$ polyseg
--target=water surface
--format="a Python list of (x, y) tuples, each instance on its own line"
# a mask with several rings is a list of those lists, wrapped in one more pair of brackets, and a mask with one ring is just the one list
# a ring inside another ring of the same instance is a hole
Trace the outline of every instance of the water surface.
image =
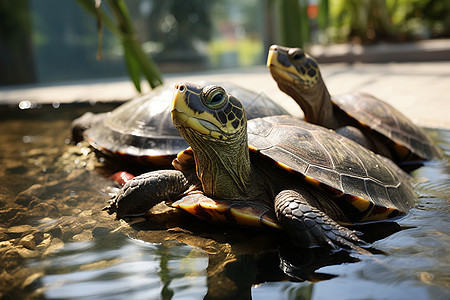
[[(450, 130), (427, 130), (444, 151), (447, 160), (429, 163), (413, 172), (418, 199), (410, 213), (396, 223), (380, 224), (361, 229), (377, 251), (372, 257), (346, 252), (330, 254), (315, 250), (292, 253), (278, 233), (207, 224), (198, 221), (180, 212), (162, 213), (150, 220), (130, 225), (116, 220), (101, 210), (109, 198), (108, 189), (113, 183), (107, 178), (122, 167), (99, 160), (86, 144), (73, 145), (69, 144), (71, 120), (87, 110), (109, 111), (113, 106), (66, 105), (57, 107), (47, 106), (23, 110), (12, 107), (0, 107), (0, 180), (0, 294), (3, 298), (84, 299), (198, 299), (206, 298), (271, 299), (450, 299), (450, 223), (449, 212), (450, 190), (450, 168), (447, 161), (450, 156)], [(280, 267), (291, 270), (291, 278)]]

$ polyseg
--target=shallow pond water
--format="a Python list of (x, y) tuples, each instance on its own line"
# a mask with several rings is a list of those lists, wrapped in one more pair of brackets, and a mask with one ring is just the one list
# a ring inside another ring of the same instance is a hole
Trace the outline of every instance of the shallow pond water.
[(87, 110), (108, 111), (115, 105), (81, 105), (44, 106), (23, 110), (13, 107), (0, 107), (0, 251), (0, 298), (85, 299), (213, 299), (223, 298), (250, 299), (450, 299), (450, 219), (449, 215), (450, 189), (450, 130), (427, 130), (444, 151), (446, 160), (430, 163), (412, 172), (418, 197), (415, 208), (396, 223), (388, 222), (357, 228), (366, 234), (366, 239), (373, 243), (374, 255), (368, 256), (344, 252), (328, 253), (319, 249), (293, 252), (278, 232), (268, 232), (202, 223), (178, 211), (161, 210), (150, 220), (135, 220), (134, 225), (118, 221), (101, 210), (109, 198), (108, 190), (113, 184), (109, 176), (124, 167), (99, 159), (86, 144), (70, 145), (70, 121)]

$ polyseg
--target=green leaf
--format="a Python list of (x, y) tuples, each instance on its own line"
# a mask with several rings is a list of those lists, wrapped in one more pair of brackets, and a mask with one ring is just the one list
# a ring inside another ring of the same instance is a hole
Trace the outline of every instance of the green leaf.
[(140, 81), (140, 73), (141, 75), (139, 61), (134, 54), (133, 49), (132, 51), (133, 46), (131, 44), (130, 46), (130, 41), (124, 40), (123, 43), (124, 52), (124, 56), (128, 72), (131, 79), (135, 86), (136, 90), (140, 93), (141, 93)]
[[(162, 77), (158, 68), (151, 58), (144, 52), (133, 26), (132, 19), (127, 9), (125, 1), (121, 0), (105, 0), (101, 3), (107, 3), (99, 10), (96, 9), (94, 0), (75, 0), (90, 13), (97, 17), (99, 24), (103, 24), (121, 39), (124, 51), (124, 57), (129, 75), (137, 90), (141, 93), (140, 78), (141, 74), (143, 74), (151, 87), (154, 88), (162, 84)], [(115, 20), (112, 20), (103, 7), (107, 5)], [(101, 33), (99, 33), (99, 38), (101, 37)]]
[[(103, 24), (114, 34), (120, 38), (123, 38), (123, 35), (118, 27), (114, 22), (103, 9), (100, 9), (100, 13), (102, 20)], [(94, 0), (75, 0), (77, 3), (89, 13), (93, 15), (95, 18), (98, 15)]]

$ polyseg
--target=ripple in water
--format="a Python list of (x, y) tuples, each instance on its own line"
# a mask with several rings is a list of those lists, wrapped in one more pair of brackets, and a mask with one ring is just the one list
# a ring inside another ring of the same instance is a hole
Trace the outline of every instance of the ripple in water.
[(195, 248), (180, 243), (174, 244), (169, 247), (158, 244), (152, 244), (130, 239), (123, 235), (115, 235), (113, 240), (107, 238), (101, 241), (89, 242), (68, 243), (54, 256), (39, 260), (30, 262), (29, 267), (38, 268), (44, 268), (46, 275), (41, 278), (41, 283), (45, 298), (51, 299), (90, 298), (113, 299), (134, 299), (153, 298), (158, 295), (162, 299), (169, 298), (174, 295), (181, 298), (193, 295), (200, 297), (206, 293), (206, 269), (208, 262), (207, 254)]

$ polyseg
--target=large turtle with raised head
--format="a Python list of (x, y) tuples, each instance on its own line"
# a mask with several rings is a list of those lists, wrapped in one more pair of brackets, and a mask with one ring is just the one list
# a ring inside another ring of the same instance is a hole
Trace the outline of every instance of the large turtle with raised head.
[(315, 59), (299, 48), (290, 48), (273, 45), (269, 51), (267, 64), (273, 77), (281, 90), (292, 97), (301, 107), (305, 116), (305, 121), (335, 130), (339, 133), (352, 139), (374, 151), (391, 159), (404, 168), (409, 169), (420, 165), (423, 160), (439, 159), (442, 155), (440, 150), (432, 141), (423, 129), (419, 127), (399, 111), (387, 103), (371, 95), (358, 92), (331, 97), (320, 73), (319, 66)]
[(284, 229), (295, 243), (304, 246), (328, 245), (334, 248), (347, 247), (355, 248), (361, 241), (354, 232), (342, 226), (359, 222), (368, 222), (393, 218), (406, 213), (414, 204), (415, 194), (410, 182), (410, 177), (389, 160), (376, 154), (354, 142), (325, 128), (307, 123), (290, 116), (274, 116), (247, 120), (245, 111), (240, 101), (219, 86), (201, 86), (182, 82), (175, 87), (172, 109), (173, 122), (192, 149), (196, 168), (183, 168), (184, 164), (176, 160), (177, 170), (160, 170), (143, 174), (126, 183), (105, 209), (111, 214), (115, 212), (117, 219), (143, 215), (158, 202), (165, 201), (194, 215), (207, 220), (235, 223), (248, 226), (267, 226)]
[[(159, 167), (168, 167), (177, 154), (188, 147), (187, 142), (180, 136), (171, 119), (170, 108), (173, 92), (173, 85), (167, 84), (143, 96), (126, 103), (106, 114), (95, 116), (88, 113), (73, 123), (74, 136), (80, 136), (86, 140), (96, 149), (108, 157), (112, 157), (117, 160), (122, 160), (136, 162), (140, 164), (148, 164)], [(244, 100), (244, 105), (250, 119), (264, 116), (289, 114), (286, 110), (261, 93), (256, 93), (231, 83), (222, 83), (226, 88)]]

